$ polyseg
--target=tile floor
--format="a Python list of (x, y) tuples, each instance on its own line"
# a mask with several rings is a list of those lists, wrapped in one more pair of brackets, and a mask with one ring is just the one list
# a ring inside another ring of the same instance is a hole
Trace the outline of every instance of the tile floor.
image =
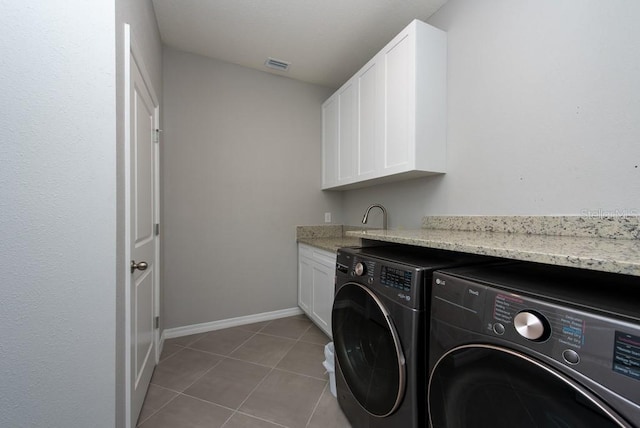
[(235, 428), (315, 427), (328, 428), (341, 428), (350, 426), (329, 389), (328, 375), (322, 365), (324, 358), (324, 345), (331, 340), (304, 315), (292, 317), (166, 340), (159, 364), (155, 370), (138, 422), (140, 428), (212, 427)]

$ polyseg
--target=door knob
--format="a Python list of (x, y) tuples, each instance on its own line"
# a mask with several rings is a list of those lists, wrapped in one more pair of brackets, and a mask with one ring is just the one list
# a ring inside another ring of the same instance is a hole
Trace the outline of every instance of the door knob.
[(133, 259), (131, 262), (131, 273), (132, 273), (137, 269), (141, 271), (143, 271), (147, 269), (148, 267), (148, 263), (143, 261), (143, 262), (136, 263)]

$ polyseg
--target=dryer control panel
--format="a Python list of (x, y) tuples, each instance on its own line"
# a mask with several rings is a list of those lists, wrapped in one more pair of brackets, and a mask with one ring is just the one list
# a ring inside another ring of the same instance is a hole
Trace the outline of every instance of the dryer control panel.
[(431, 318), (459, 328), (484, 335), (489, 343), (498, 343), (526, 353), (543, 361), (551, 359), (572, 371), (576, 371), (636, 403), (640, 403), (640, 323), (626, 317), (606, 316), (596, 310), (590, 311), (577, 308), (565, 303), (528, 294), (526, 289), (518, 293), (512, 289), (503, 289), (440, 272), (434, 272)]

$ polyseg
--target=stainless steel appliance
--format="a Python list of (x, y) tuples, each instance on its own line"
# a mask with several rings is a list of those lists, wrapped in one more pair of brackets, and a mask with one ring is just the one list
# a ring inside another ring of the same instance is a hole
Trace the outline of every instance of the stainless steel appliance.
[(337, 251), (336, 292), (332, 313), (332, 329), (336, 359), (336, 383), (339, 404), (354, 428), (370, 427), (381, 428), (412, 428), (425, 426), (425, 396), (426, 368), (425, 337), (427, 329), (431, 276), (435, 269), (483, 261), (487, 259), (481, 257), (409, 246), (383, 246), (364, 248), (344, 248)]
[(436, 428), (489, 427), (574, 427), (640, 427), (640, 300), (637, 296), (640, 278), (525, 263), (508, 263), (477, 267), (453, 269), (435, 273), (433, 280), (429, 356), (428, 406), (430, 426)]

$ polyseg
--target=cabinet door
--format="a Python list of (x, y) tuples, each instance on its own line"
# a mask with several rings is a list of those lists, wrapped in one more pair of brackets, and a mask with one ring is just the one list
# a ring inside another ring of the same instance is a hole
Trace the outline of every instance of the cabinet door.
[(415, 34), (405, 32), (404, 36), (399, 38), (397, 42), (384, 49), (382, 56), (385, 65), (384, 86), (384, 119), (382, 175), (386, 175), (397, 171), (403, 171), (412, 168), (415, 132), (414, 108), (415, 92), (414, 75), (415, 65), (414, 44)]
[(357, 117), (357, 91), (358, 87), (356, 81), (352, 81), (339, 90), (338, 94), (339, 110), (338, 133), (338, 183), (342, 184), (354, 181), (356, 177), (357, 159), (357, 138), (358, 134)]
[(372, 177), (376, 171), (376, 158), (378, 157), (377, 148), (379, 145), (380, 134), (379, 129), (382, 123), (383, 116), (380, 109), (381, 103), (378, 78), (379, 78), (379, 70), (378, 63), (374, 60), (368, 64), (357, 74), (358, 90), (358, 123), (357, 172), (358, 179), (364, 179)]
[(337, 167), (338, 163), (338, 103), (337, 96), (333, 96), (326, 101), (322, 107), (322, 163), (323, 167), (322, 184), (323, 189), (337, 185), (338, 175)]
[(331, 316), (334, 298), (335, 288), (335, 270), (337, 254), (320, 250), (314, 250), (314, 254), (313, 258), (314, 262), (313, 295), (313, 317), (320, 328), (331, 337), (332, 336), (331, 325)]
[(310, 314), (312, 313), (313, 291), (313, 280), (314, 282), (313, 264), (312, 260), (303, 255), (303, 250), (300, 248), (298, 259), (298, 305), (305, 313)]
[(331, 315), (334, 295), (336, 254), (299, 243), (298, 248), (298, 302), (299, 306), (319, 328), (331, 337)]
[(315, 263), (313, 267), (313, 317), (317, 325), (331, 337), (331, 313), (333, 304), (334, 290), (334, 274), (333, 270), (319, 263)]

